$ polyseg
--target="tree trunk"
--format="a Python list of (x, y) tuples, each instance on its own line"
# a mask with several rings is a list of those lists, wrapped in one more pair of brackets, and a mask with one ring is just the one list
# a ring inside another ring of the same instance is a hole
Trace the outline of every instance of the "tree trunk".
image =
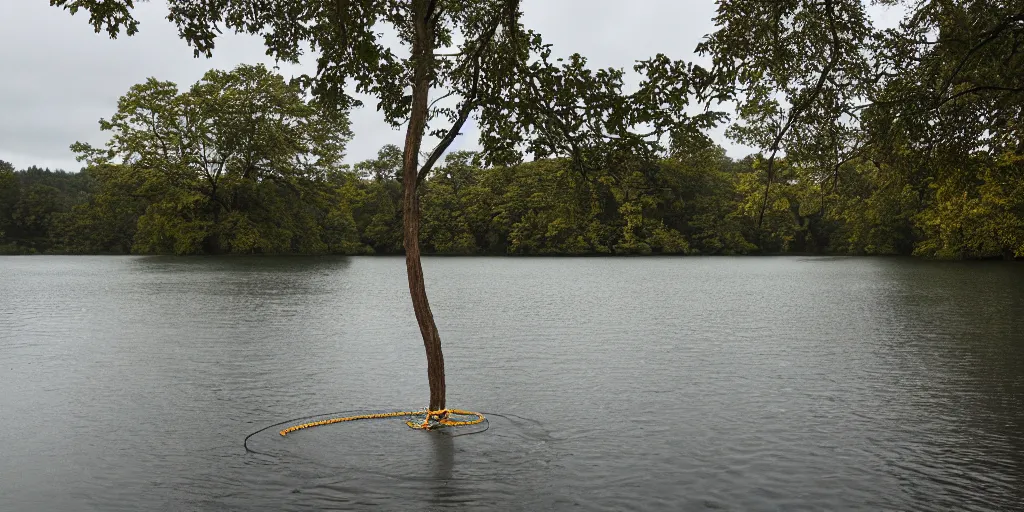
[(403, 156), (403, 241), (411, 299), (426, 351), (428, 380), (430, 390), (429, 411), (444, 410), (446, 403), (444, 364), (440, 338), (429, 304), (425, 289), (419, 242), (420, 220), (420, 208), (417, 190), (418, 158), (428, 113), (428, 97), (431, 78), (433, 35), (429, 20), (429, 1), (415, 0), (413, 8), (415, 31), (412, 53), (415, 64), (413, 78), (412, 103)]

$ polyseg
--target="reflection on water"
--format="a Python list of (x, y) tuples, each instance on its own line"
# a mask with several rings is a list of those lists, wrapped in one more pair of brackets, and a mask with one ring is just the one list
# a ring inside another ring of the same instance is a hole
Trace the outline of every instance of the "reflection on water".
[(431, 485), (435, 486), (431, 502), (434, 507), (443, 507), (446, 503), (458, 498), (461, 493), (457, 488), (457, 483), (452, 480), (455, 463), (455, 451), (454, 438), (448, 435), (435, 435), (428, 436), (433, 449), (431, 457), (425, 461), (433, 470)]
[(410, 307), (402, 258), (274, 258), (0, 257), (0, 510), (303, 510), (333, 508), (665, 509), (808, 510), (994, 510), (1018, 508), (1024, 495), (1024, 266), (1003, 263), (961, 264), (859, 258), (427, 259), (425, 265), (432, 304), (445, 340), (450, 405), (491, 412), (489, 431), (472, 435), (411, 431), (399, 420), (365, 421), (301, 431), (282, 439), (273, 428), (249, 441), (262, 455), (245, 453), (240, 442), (247, 434), (285, 418), (328, 411), (420, 408), (427, 400), (423, 350)]

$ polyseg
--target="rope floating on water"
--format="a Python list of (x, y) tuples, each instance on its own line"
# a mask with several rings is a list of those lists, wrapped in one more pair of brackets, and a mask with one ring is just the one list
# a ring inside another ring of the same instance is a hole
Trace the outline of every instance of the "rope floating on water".
[[(425, 410), (417, 411), (402, 411), (346, 416), (295, 425), (280, 431), (281, 436), (300, 430), (326, 425), (344, 422), (372, 419), (380, 419), (400, 417), (424, 416), (423, 422), (405, 421), (410, 428), (425, 430), (444, 427), (453, 427), (474, 425), (484, 422), (485, 418), (481, 413), (456, 409), (443, 409), (434, 411)], [(451, 415), (475, 417), (473, 419), (465, 421), (454, 420), (450, 418)]]

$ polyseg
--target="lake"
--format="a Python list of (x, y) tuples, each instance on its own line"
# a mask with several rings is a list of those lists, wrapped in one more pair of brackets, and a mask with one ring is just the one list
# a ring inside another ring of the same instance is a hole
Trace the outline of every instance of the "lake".
[(289, 418), (331, 412), (418, 409), (427, 405), (425, 357), (409, 299), (402, 258), (0, 257), (0, 511), (145, 510), (493, 509), (664, 510), (1011, 510), (1024, 504), (1024, 265), (1005, 263), (940, 263), (901, 258), (425, 258), (426, 285), (444, 342), (449, 406), (485, 412), (488, 425), (433, 432), (413, 431), (398, 418), (335, 424), (279, 436), (276, 427), (254, 435), (243, 449), (245, 436)]

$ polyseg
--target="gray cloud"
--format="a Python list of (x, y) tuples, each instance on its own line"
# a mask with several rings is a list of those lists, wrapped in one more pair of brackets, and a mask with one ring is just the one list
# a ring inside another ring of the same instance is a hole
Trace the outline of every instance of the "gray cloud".
[[(167, 10), (161, 1), (138, 4), (137, 15), (141, 22), (139, 34), (114, 40), (93, 32), (83, 12), (73, 17), (41, 0), (1, 0), (0, 5), (0, 153), (0, 159), (11, 161), (18, 168), (36, 165), (73, 170), (80, 167), (67, 147), (76, 140), (101, 145), (106, 138), (96, 122), (115, 112), (117, 99), (131, 86), (150, 77), (173, 81), (183, 88), (198, 80), (209, 68), (229, 69), (240, 63), (274, 63), (266, 56), (260, 38), (228, 34), (219, 41), (213, 59), (195, 59), (190, 48), (178, 37), (176, 28), (164, 19)], [(712, 22), (715, 6), (713, 0), (523, 0), (524, 24), (541, 32), (558, 54), (582, 53), (594, 66), (630, 68), (634, 61), (662, 52), (674, 58), (694, 60), (692, 51), (700, 39), (714, 28)], [(383, 144), (402, 142), (402, 133), (385, 124), (369, 98), (365, 107), (351, 113), (355, 137), (348, 149), (349, 162), (372, 158)], [(473, 149), (478, 132), (471, 126), (452, 149)], [(751, 151), (726, 141), (718, 129), (713, 135), (736, 157)], [(282, 65), (281, 72), (287, 76), (311, 70), (310, 62), (299, 66)]]

